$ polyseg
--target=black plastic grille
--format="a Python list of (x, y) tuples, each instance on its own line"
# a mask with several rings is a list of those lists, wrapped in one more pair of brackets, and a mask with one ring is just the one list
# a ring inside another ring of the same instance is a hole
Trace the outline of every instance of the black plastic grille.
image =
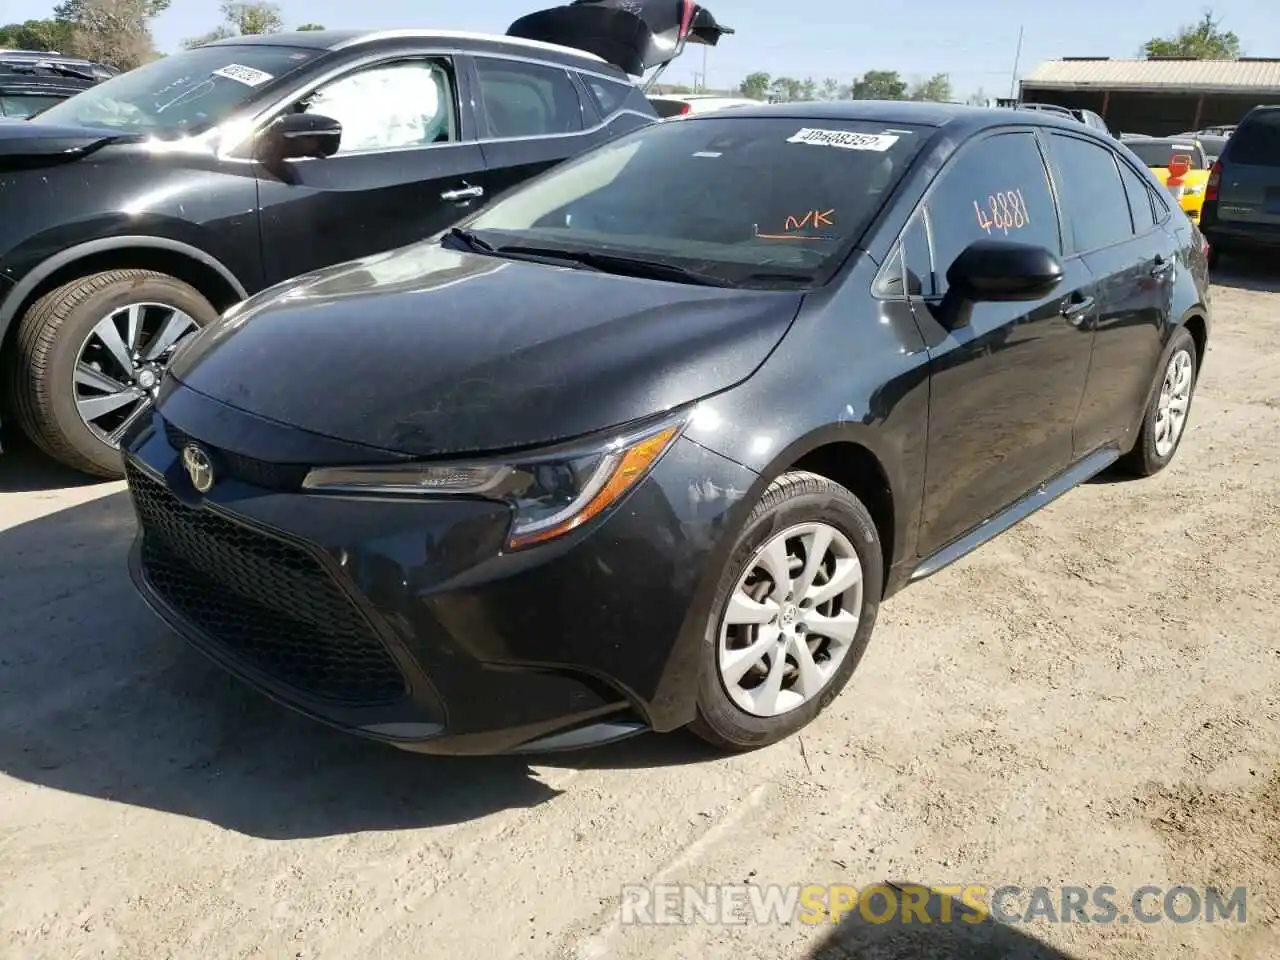
[(207, 509), (189, 507), (131, 463), (127, 465), (127, 477), (143, 533), (142, 562), (148, 582), (159, 595), (209, 637), (280, 682), (311, 695), (354, 704), (386, 703), (405, 695), (405, 682), (393, 659), (364, 616), (314, 557), (300, 548), (224, 518)]
[[(220, 476), (232, 478), (252, 485), (275, 490), (299, 490), (310, 468), (306, 465), (280, 464), (248, 457), (198, 441), (215, 462), (215, 468)], [(166, 437), (172, 447), (178, 451), (194, 439), (167, 421), (163, 421)]]

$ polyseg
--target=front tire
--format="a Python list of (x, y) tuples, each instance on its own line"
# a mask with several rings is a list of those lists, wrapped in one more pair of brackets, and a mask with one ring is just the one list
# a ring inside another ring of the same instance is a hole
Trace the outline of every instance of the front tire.
[(697, 715), (689, 729), (721, 750), (739, 751), (756, 749), (789, 737), (812, 721), (843, 688), (862, 657), (874, 626), (883, 584), (883, 559), (876, 527), (867, 509), (849, 490), (820, 475), (800, 471), (784, 474), (770, 485), (748, 519), (722, 575), (702, 643)]
[(1184, 435), (1198, 378), (1200, 358), (1193, 338), (1186, 329), (1180, 327), (1173, 335), (1168, 359), (1160, 374), (1161, 379), (1146, 412), (1138, 437), (1132, 450), (1123, 457), (1119, 464), (1122, 470), (1139, 477), (1149, 477), (1163, 470), (1173, 459)]
[(71, 468), (93, 476), (112, 479), (124, 476), (119, 447), (122, 436), (149, 411), (173, 350), (179, 342), (217, 319), (219, 313), (196, 289), (174, 278), (154, 271), (129, 269), (98, 273), (69, 282), (45, 294), (30, 307), (19, 323), (9, 377), (15, 416), (25, 432), (42, 451)]

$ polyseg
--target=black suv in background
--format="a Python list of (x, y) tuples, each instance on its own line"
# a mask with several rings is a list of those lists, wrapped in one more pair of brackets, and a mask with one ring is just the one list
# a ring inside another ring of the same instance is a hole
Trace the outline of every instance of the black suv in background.
[[(171, 56), (106, 81), (21, 123), (0, 124), (0, 328), (7, 406), (37, 446), (69, 466), (100, 477), (120, 476), (119, 438), (149, 410), (174, 349), (245, 296), (300, 274), (422, 240), (470, 214), (487, 199), (595, 145), (659, 119), (632, 77), (666, 64), (690, 42), (713, 44), (728, 30), (690, 0), (580, 0), (517, 20), (503, 36), (440, 30), (320, 31), (231, 38)], [(278, 364), (291, 366), (291, 345), (281, 341)]]
[(13, 50), (0, 50), (0, 119), (25, 119), (53, 105), (118, 74), (117, 69), (101, 64), (52, 52)]
[(1238, 251), (1280, 249), (1280, 105), (1257, 106), (1248, 113), (1231, 134), (1211, 170), (1201, 217), (1201, 229), (1211, 245), (1210, 261), (1214, 266), (1221, 255)]

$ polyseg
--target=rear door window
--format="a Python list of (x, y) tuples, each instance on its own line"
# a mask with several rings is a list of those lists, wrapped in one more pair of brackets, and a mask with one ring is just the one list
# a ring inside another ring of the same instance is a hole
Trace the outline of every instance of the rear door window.
[(1120, 163), (1119, 167), (1129, 203), (1129, 207), (1135, 233), (1140, 236), (1152, 230), (1156, 223), (1156, 215), (1152, 199), (1152, 192), (1144, 179), (1124, 163)]
[(944, 170), (925, 201), (931, 230), (938, 296), (945, 292), (945, 272), (966, 247), (980, 239), (1012, 240), (1042, 246), (1056, 254), (1061, 249), (1058, 219), (1043, 158), (1033, 133), (1027, 131), (995, 135), (964, 147)]
[(1133, 237), (1133, 224), (1129, 211), (1129, 203), (1119, 171), (1115, 154), (1104, 146), (1079, 138), (1052, 132), (1049, 138), (1057, 172), (1064, 217), (1074, 242), (1073, 247), (1075, 253), (1086, 253), (1119, 243)]
[(1259, 112), (1237, 128), (1227, 143), (1224, 159), (1235, 164), (1275, 167), (1280, 167), (1280, 110)]
[(611, 81), (591, 75), (581, 74), (580, 76), (589, 92), (601, 117), (607, 119), (613, 114), (629, 106), (628, 101), (637, 92), (635, 87), (619, 82)]
[(574, 133), (583, 129), (582, 104), (575, 86), (565, 69), (532, 63), (477, 57), (475, 61), (489, 138), (494, 139)]

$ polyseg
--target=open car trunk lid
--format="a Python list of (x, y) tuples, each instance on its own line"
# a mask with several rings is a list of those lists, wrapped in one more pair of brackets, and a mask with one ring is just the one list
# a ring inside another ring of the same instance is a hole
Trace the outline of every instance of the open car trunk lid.
[(632, 76), (642, 76), (647, 70), (667, 63), (679, 56), (689, 42), (715, 46), (722, 35), (734, 33), (733, 29), (719, 24), (708, 10), (691, 0), (574, 0), (567, 4), (533, 13), (517, 20), (506, 30), (509, 36), (567, 46), (598, 56)]

